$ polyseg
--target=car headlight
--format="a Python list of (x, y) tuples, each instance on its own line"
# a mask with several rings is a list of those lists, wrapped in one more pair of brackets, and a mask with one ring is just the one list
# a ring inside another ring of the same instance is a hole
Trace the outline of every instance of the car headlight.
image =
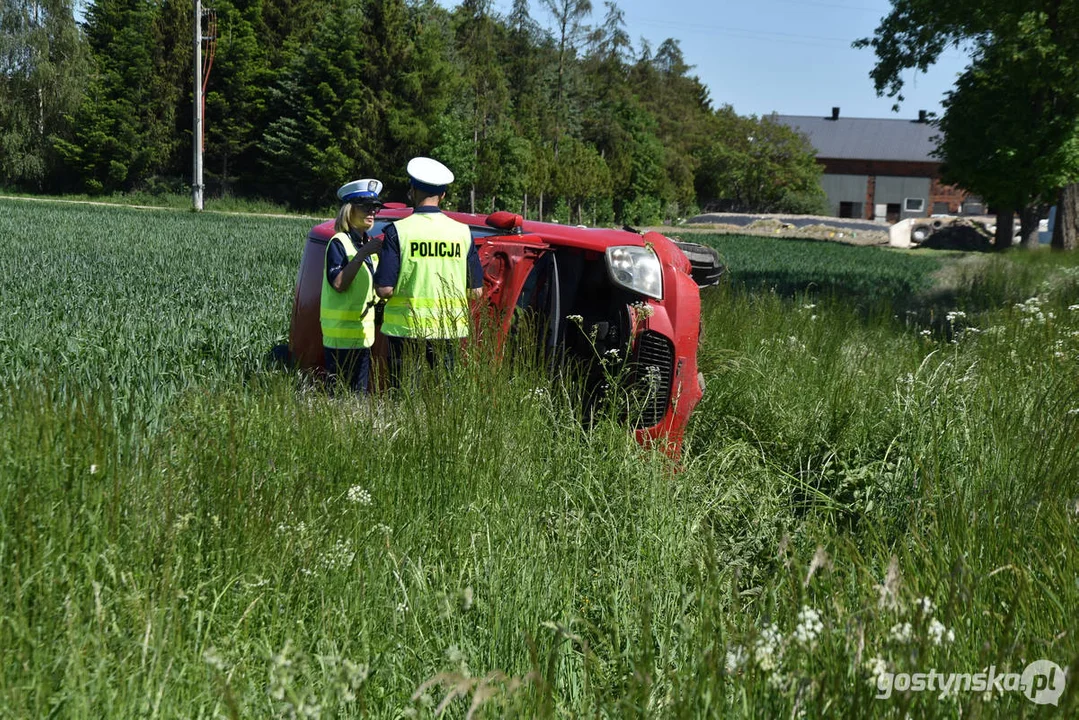
[(662, 299), (663, 293), (661, 264), (651, 247), (629, 246), (614, 246), (606, 249), (606, 260), (611, 280), (617, 285), (656, 299)]

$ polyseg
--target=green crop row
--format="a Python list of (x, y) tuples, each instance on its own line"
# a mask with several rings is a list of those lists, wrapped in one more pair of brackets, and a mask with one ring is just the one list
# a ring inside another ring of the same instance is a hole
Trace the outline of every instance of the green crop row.
[[(615, 419), (583, 423), (573, 385), (552, 380), (523, 354), (499, 366), (478, 347), (462, 355), (453, 385), (396, 400), (330, 397), (264, 361), (267, 349), (284, 335), (306, 222), (0, 201), (0, 297), (0, 686), (0, 717), (676, 717), (1073, 717), (1079, 708), (1079, 483), (1079, 270), (1065, 257), (920, 256), (826, 245), (718, 238), (733, 280), (702, 294), (704, 337), (698, 358), (708, 386), (677, 464), (639, 447)], [(1038, 658), (1071, 670), (1058, 706), (1036, 706), (1018, 690), (912, 692), (895, 673), (1021, 672)], [(739, 279), (749, 272), (801, 272), (788, 294)], [(868, 289), (898, 278), (883, 297), (849, 289), (836, 267)]]

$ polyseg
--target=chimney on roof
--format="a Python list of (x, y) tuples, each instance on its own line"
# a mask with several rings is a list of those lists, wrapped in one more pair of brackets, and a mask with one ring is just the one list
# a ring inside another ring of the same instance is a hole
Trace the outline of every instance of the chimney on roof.
[(927, 110), (919, 110), (918, 119), (918, 123), (927, 123), (928, 121), (927, 114)]
[(831, 113), (831, 120), (835, 121), (839, 119), (840, 111), (840, 107), (833, 105)]

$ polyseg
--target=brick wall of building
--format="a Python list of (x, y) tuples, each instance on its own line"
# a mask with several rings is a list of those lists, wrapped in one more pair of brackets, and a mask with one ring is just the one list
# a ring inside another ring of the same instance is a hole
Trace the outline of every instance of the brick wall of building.
[(825, 174), (854, 175), (868, 175), (864, 213), (866, 218), (873, 218), (876, 176), (931, 178), (930, 198), (925, 212), (927, 216), (933, 212), (936, 204), (947, 203), (949, 213), (958, 213), (960, 206), (967, 197), (967, 193), (962, 189), (942, 183), (939, 178), (940, 163), (929, 162), (862, 160), (818, 158), (818, 162), (823, 165)]

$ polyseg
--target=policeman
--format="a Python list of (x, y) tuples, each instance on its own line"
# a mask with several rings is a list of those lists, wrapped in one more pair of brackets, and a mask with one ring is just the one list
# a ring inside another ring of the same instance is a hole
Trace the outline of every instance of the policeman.
[(430, 158), (416, 157), (407, 164), (414, 214), (386, 226), (380, 264), (374, 276), (377, 295), (387, 299), (382, 328), (389, 341), (389, 370), (391, 387), (400, 387), (403, 357), (424, 355), (432, 369), (438, 356), (443, 357), (447, 370), (453, 366), (453, 342), (469, 335), (468, 300), (482, 295), (483, 270), (468, 226), (443, 215), (439, 206), (455, 176), (444, 164)]
[(320, 309), (320, 321), (323, 338), (325, 366), (331, 383), (347, 384), (355, 393), (367, 392), (371, 363), (371, 349), (375, 336), (375, 305), (379, 301), (374, 292), (373, 276), (377, 266), (376, 254), (380, 251), (382, 243), (369, 237), (367, 231), (373, 227), (377, 210), (383, 205), (378, 196), (384, 185), (377, 179), (361, 179), (342, 185), (337, 192), (342, 204), (335, 220), (335, 234), (327, 245)]

